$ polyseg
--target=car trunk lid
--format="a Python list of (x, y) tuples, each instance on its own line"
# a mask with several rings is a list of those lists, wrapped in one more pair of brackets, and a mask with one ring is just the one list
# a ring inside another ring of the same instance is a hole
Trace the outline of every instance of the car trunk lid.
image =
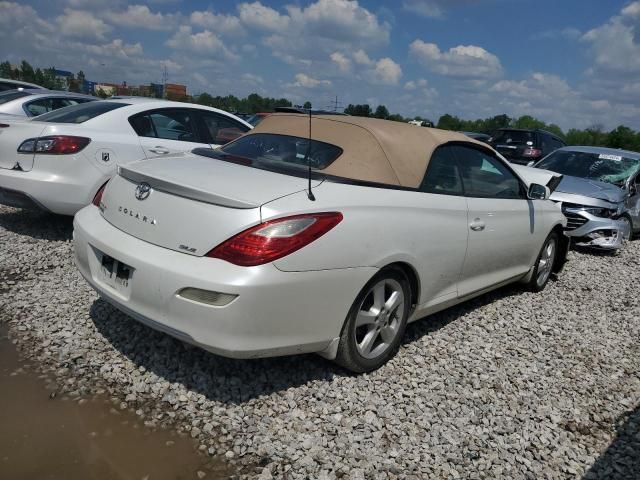
[(306, 179), (266, 171), (191, 154), (147, 160), (120, 167), (119, 174), (110, 183), (104, 193), (102, 204), (104, 218), (116, 227), (131, 235), (153, 244), (192, 255), (202, 256), (223, 241), (245, 229), (260, 222), (260, 206), (270, 201), (303, 190), (306, 186)]
[(5, 169), (14, 169), (28, 171), (33, 168), (34, 158), (35, 154), (31, 153), (18, 153), (18, 147), (27, 139), (39, 137), (48, 125), (32, 122), (28, 120), (6, 120), (0, 120), (1, 127), (0, 128), (0, 168)]

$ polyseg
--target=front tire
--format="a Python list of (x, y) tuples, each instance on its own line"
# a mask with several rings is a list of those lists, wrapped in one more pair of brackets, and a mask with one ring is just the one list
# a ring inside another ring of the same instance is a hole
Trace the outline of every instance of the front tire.
[(408, 279), (400, 269), (388, 268), (381, 271), (367, 283), (355, 300), (347, 316), (341, 335), (335, 362), (347, 369), (357, 373), (373, 371), (381, 366), (396, 354), (405, 330), (411, 306), (411, 292)]
[(556, 261), (559, 243), (558, 233), (554, 232), (551, 232), (545, 241), (541, 250), (536, 260), (532, 277), (528, 285), (529, 289), (535, 292), (543, 291), (546, 286), (553, 270), (553, 267)]

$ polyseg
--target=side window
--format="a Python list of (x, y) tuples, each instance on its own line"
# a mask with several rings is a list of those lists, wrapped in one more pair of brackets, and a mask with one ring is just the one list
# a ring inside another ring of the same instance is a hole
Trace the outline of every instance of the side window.
[(174, 140), (190, 142), (199, 142), (193, 118), (189, 110), (183, 109), (167, 109), (148, 112), (147, 114), (137, 117), (138, 120), (130, 122), (138, 134), (142, 136), (150, 136), (170, 140)]
[(550, 137), (547, 135), (542, 133), (538, 133), (541, 145), (541, 149), (543, 153), (544, 156), (554, 150), (551, 146), (550, 141)]
[(209, 143), (219, 145), (223, 145), (237, 138), (247, 132), (249, 128), (242, 124), (226, 116), (212, 112), (208, 112), (200, 111), (200, 117), (204, 126), (204, 130), (209, 139)]
[(457, 145), (452, 148), (459, 167), (465, 194), (469, 197), (509, 199), (524, 199), (520, 182), (516, 176), (499, 160), (489, 153), (475, 148)]
[(52, 99), (48, 98), (42, 98), (25, 104), (24, 108), (29, 116), (37, 116), (48, 112), (54, 109), (52, 105)]
[(76, 105), (78, 102), (74, 101), (76, 100), (59, 98), (55, 98), (53, 99), (52, 100), (52, 109), (54, 110), (68, 106), (72, 105)]
[(430, 159), (426, 173), (420, 188), (420, 192), (450, 195), (463, 195), (462, 183), (458, 167), (454, 157), (451, 152), (452, 146), (441, 146), (435, 150)]

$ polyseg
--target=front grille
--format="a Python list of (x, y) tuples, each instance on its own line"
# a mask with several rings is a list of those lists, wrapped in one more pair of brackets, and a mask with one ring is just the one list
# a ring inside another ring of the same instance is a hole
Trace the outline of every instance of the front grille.
[(568, 203), (562, 203), (562, 211), (567, 219), (567, 225), (565, 230), (569, 231), (574, 230), (582, 226), (588, 222), (588, 219), (581, 215), (578, 211), (589, 207), (583, 205)]

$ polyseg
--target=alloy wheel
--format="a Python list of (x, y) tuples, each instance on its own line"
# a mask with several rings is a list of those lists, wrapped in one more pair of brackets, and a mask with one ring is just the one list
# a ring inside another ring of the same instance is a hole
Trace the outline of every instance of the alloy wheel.
[(551, 237), (546, 242), (540, 255), (538, 262), (536, 283), (541, 288), (547, 281), (551, 273), (555, 259), (557, 247), (557, 243), (555, 238)]
[(405, 312), (405, 295), (401, 284), (393, 278), (386, 278), (379, 281), (373, 285), (365, 295), (357, 313), (354, 332), (356, 349), (363, 358), (374, 359), (385, 353), (397, 338)]

